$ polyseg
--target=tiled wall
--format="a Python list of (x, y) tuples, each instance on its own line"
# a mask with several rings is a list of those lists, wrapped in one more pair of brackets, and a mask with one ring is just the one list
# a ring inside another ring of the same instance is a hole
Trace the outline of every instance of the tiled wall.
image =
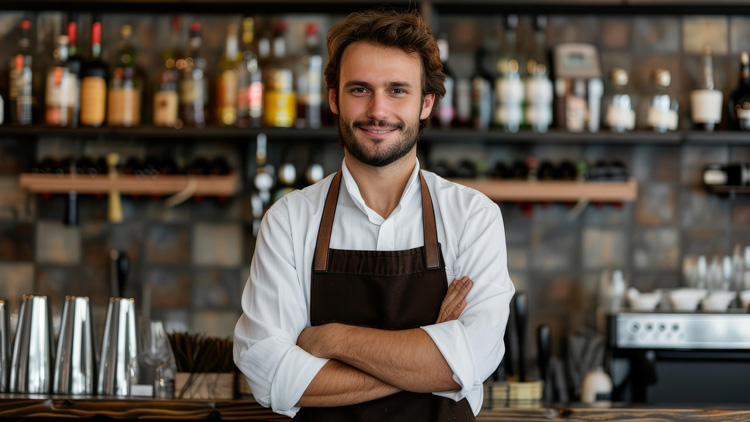
[[(0, 138), (0, 297), (9, 299), (15, 307), (23, 293), (52, 294), (55, 312), (59, 314), (64, 294), (89, 295), (95, 305), (97, 326), (103, 325), (105, 305), (109, 295), (108, 254), (111, 248), (126, 250), (132, 262), (127, 292), (143, 304), (145, 297), (151, 296), (151, 317), (165, 319), (170, 329), (208, 332), (217, 335), (230, 335), (239, 312), (239, 296), (246, 279), (254, 247), (251, 225), (247, 174), (252, 174), (252, 142), (167, 142), (139, 139)], [(569, 221), (570, 205), (536, 205), (531, 216), (525, 216), (517, 204), (503, 203), (510, 273), (518, 289), (530, 293), (532, 316), (530, 326), (548, 322), (553, 328), (555, 352), (561, 336), (593, 323), (594, 300), (601, 271), (621, 267), (629, 283), (642, 290), (681, 285), (681, 258), (688, 254), (728, 254), (735, 243), (750, 244), (750, 199), (743, 197), (730, 200), (707, 194), (700, 188), (700, 169), (708, 162), (750, 161), (750, 147), (710, 146), (604, 145), (486, 145), (471, 142), (460, 145), (434, 145), (425, 164), (444, 157), (451, 161), (467, 156), (491, 165), (498, 160), (522, 159), (530, 155), (549, 160), (616, 159), (624, 161), (640, 184), (638, 201), (621, 205), (588, 206), (578, 218)], [(29, 195), (18, 189), (18, 173), (28, 169), (31, 162), (52, 153), (62, 156), (111, 148), (143, 154), (153, 151), (185, 156), (224, 155), (242, 172), (243, 193), (224, 202), (210, 198), (166, 209), (162, 199), (124, 197), (125, 222), (116, 225), (106, 222), (107, 198), (81, 197), (79, 227), (63, 226), (64, 197)], [(604, 72), (617, 65), (629, 68), (637, 99), (645, 95), (649, 72), (658, 65), (672, 70), (674, 92), (681, 98), (681, 128), (688, 129), (687, 93), (698, 80), (697, 54), (708, 39), (714, 46), (718, 87), (728, 93), (736, 86), (738, 52), (750, 48), (750, 17), (552, 17), (548, 41), (588, 41), (600, 46)], [(471, 55), (479, 40), (495, 39), (499, 18), (443, 18), (440, 25), (451, 33), (453, 70), (462, 77), (473, 72)], [(311, 144), (282, 145), (272, 140), (272, 161), (280, 159), (282, 150), (292, 148), (303, 166)], [(326, 170), (336, 170), (342, 154), (329, 139), (324, 145)], [(8, 32), (19, 16), (0, 14), (3, 44), (9, 44)], [(0, 75), (7, 75), (7, 59), (0, 57)], [(221, 36), (206, 42), (218, 49)], [(639, 106), (638, 122), (643, 122), (644, 107)]]

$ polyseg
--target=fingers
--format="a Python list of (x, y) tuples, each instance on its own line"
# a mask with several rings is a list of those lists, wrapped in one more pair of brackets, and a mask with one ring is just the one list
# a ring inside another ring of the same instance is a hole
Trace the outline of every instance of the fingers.
[(458, 318), (466, 305), (465, 299), (474, 284), (468, 277), (461, 277), (463, 278), (454, 280), (449, 287), (444, 300), (441, 306), (437, 322), (438, 323), (454, 320)]

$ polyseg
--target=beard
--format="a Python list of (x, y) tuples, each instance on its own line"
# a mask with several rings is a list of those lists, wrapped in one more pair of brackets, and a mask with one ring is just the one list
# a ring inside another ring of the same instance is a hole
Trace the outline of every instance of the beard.
[[(408, 154), (415, 146), (422, 132), (418, 118), (413, 124), (409, 125), (402, 123), (390, 123), (386, 121), (373, 119), (366, 121), (358, 121), (352, 122), (339, 116), (339, 132), (340, 140), (346, 150), (353, 155), (356, 159), (365, 164), (376, 167), (384, 167), (394, 162)], [(358, 141), (355, 132), (356, 128), (369, 126), (370, 127), (378, 126), (385, 129), (392, 128), (400, 131), (400, 135), (392, 145), (383, 151), (371, 151), (366, 148), (363, 142)]]

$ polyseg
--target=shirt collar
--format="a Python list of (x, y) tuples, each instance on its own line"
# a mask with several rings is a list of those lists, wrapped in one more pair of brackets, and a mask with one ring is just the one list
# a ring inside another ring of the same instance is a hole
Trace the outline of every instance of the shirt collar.
[[(385, 220), (380, 215), (365, 204), (358, 186), (346, 165), (345, 160), (342, 160), (342, 177), (346, 190), (356, 206), (365, 214), (367, 215), (370, 222), (374, 224), (381, 225)], [(419, 186), (419, 178), (420, 164), (418, 159), (416, 159), (415, 165), (397, 206), (388, 218), (390, 218), (397, 214), (401, 209), (404, 203), (413, 193)]]

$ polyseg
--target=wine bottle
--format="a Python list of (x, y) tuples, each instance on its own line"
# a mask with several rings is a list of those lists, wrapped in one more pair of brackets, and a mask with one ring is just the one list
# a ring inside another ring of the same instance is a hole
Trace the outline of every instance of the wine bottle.
[(73, 99), (70, 95), (74, 92), (70, 85), (75, 81), (71, 76), (71, 71), (67, 64), (68, 54), (68, 35), (60, 35), (57, 39), (57, 46), (55, 56), (55, 63), (47, 72), (45, 100), (46, 108), (45, 119), (47, 124), (53, 126), (69, 127), (72, 126), (72, 116), (74, 108)]
[(80, 121), (83, 126), (98, 127), (104, 125), (106, 114), (107, 84), (108, 71), (107, 66), (101, 61), (101, 53), (102, 49), (101, 42), (102, 31), (101, 16), (94, 16), (91, 27), (91, 60), (87, 62), (82, 74), (81, 85), (81, 96)]
[(525, 79), (524, 84), (526, 104), (525, 109), (525, 121), (534, 132), (543, 133), (547, 131), (553, 120), (552, 106), (553, 98), (553, 85), (549, 77), (549, 69), (546, 50), (546, 37), (547, 17), (543, 15), (537, 15), (534, 21), (534, 51), (531, 59), (527, 60), (527, 67), (528, 75)]
[(318, 31), (318, 27), (316, 23), (311, 22), (306, 25), (305, 53), (300, 60), (297, 81), (297, 90), (298, 94), (296, 127), (305, 128), (321, 128), (322, 85), (323, 73), (323, 56), (319, 40)]
[(140, 125), (141, 95), (141, 80), (136, 73), (135, 62), (135, 49), (131, 43), (132, 27), (124, 24), (120, 29), (120, 40), (117, 55), (117, 61), (113, 70), (109, 85), (107, 111), (107, 123), (111, 126), (121, 126), (128, 127)]
[(715, 89), (713, 73), (713, 65), (711, 47), (707, 45), (704, 49), (703, 60), (703, 81), (701, 89), (695, 90), (690, 93), (691, 109), (693, 122), (696, 129), (711, 132), (721, 121), (723, 94), (720, 90)]
[(69, 40), (67, 65), (70, 70), (69, 77), (71, 80), (69, 87), (70, 91), (68, 95), (72, 104), (71, 127), (77, 127), (79, 123), (80, 113), (80, 79), (82, 74), (83, 60), (81, 56), (77, 45), (78, 35), (78, 15), (72, 12), (69, 17), (67, 28), (68, 42)]
[(260, 127), (263, 108), (263, 93), (262, 70), (260, 66), (260, 60), (254, 42), (255, 20), (251, 17), (245, 17), (242, 21), (242, 55), (240, 65), (238, 71), (238, 87), (239, 91), (238, 95), (237, 124), (241, 127)]
[(234, 126), (237, 120), (238, 66), (240, 59), (238, 45), (238, 26), (235, 24), (230, 24), (227, 29), (227, 35), (225, 43), (225, 51), (219, 63), (219, 77), (217, 81), (216, 92), (216, 114), (217, 121), (220, 125), (229, 126)]
[(179, 84), (180, 118), (184, 126), (193, 127), (205, 127), (206, 121), (208, 91), (206, 74), (207, 62), (205, 58), (200, 55), (200, 50), (202, 42), (202, 25), (198, 22), (193, 22), (190, 27), (189, 53), (185, 59), (185, 64)]
[(668, 93), (668, 88), (671, 83), (671, 75), (669, 71), (664, 69), (656, 69), (652, 74), (652, 81), (654, 86), (647, 118), (648, 122), (648, 126), (657, 132), (664, 132), (677, 130), (678, 125), (678, 109), (679, 105), (677, 99)]
[(287, 56), (285, 36), (287, 29), (286, 23), (282, 21), (277, 24), (275, 36), (273, 42), (273, 56), (268, 67), (268, 71), (263, 73), (265, 77), (264, 106), (264, 112), (263, 116), (265, 126), (274, 127), (292, 127), (296, 121), (296, 95), (294, 85), (294, 75)]
[(610, 76), (613, 87), (613, 91), (606, 101), (607, 110), (606, 111), (606, 123), (613, 132), (619, 132), (632, 131), (635, 126), (635, 111), (633, 108), (633, 102), (630, 94), (627, 89), (629, 78), (626, 70), (619, 68), (614, 68), (611, 73)]
[(475, 54), (475, 70), (471, 81), (472, 89), (472, 119), (474, 128), (478, 130), (487, 130), (492, 120), (493, 106), (493, 91), (492, 84), (493, 78), (487, 70), (488, 52), (483, 48), (479, 48)]
[(182, 123), (178, 117), (178, 106), (179, 102), (178, 85), (179, 77), (178, 64), (184, 67), (186, 64), (185, 60), (179, 57), (178, 47), (179, 43), (181, 26), (181, 19), (178, 15), (172, 18), (172, 26), (169, 44), (162, 54), (162, 67), (157, 77), (155, 91), (153, 101), (153, 123), (155, 126), (170, 127), (181, 127)]
[(521, 74), (522, 70), (520, 65), (521, 61), (516, 44), (516, 33), (519, 20), (517, 15), (512, 14), (505, 17), (505, 35), (503, 41), (503, 46), (497, 64), (497, 70), (500, 75), (495, 84), (495, 109), (493, 123), (506, 131), (515, 133), (519, 131), (523, 118), (523, 110), (524, 92)]
[(32, 69), (32, 57), (30, 43), (31, 21), (25, 18), (20, 24), (20, 29), (21, 33), (18, 44), (18, 49), (15, 55), (11, 58), (10, 67), (10, 86), (8, 99), (10, 110), (10, 123), (18, 125), (32, 125), (34, 99), (32, 89), (33, 70)]
[(739, 130), (750, 130), (750, 58), (747, 52), (742, 52), (740, 63), (740, 80), (737, 89), (731, 94), (729, 104), (729, 115), (732, 129)]
[(433, 124), (438, 127), (445, 129), (450, 128), (456, 116), (454, 100), (455, 82), (454, 74), (448, 65), (449, 53), (449, 47), (447, 35), (442, 34), (437, 41), (441, 61), (445, 78), (444, 86), (445, 88), (445, 95), (440, 100), (435, 111), (433, 111)]

